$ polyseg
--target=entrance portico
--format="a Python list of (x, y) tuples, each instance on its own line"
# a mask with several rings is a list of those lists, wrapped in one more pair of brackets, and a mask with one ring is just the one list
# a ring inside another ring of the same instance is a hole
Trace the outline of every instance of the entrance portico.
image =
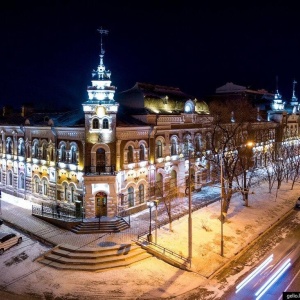
[(85, 212), (85, 218), (92, 218), (102, 216), (113, 217), (117, 215), (117, 205), (116, 182), (116, 176), (113, 175), (109, 176), (90, 175), (88, 176), (84, 175), (85, 192), (83, 204)]

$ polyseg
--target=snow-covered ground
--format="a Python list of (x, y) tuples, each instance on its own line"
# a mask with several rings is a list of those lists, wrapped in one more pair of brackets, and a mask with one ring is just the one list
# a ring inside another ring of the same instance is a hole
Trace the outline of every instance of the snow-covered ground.
[[(270, 195), (266, 182), (253, 190), (254, 194), (249, 195), (249, 207), (245, 207), (241, 195), (237, 192), (232, 199), (226, 222), (223, 226), (224, 257), (220, 256), (221, 226), (219, 219), (220, 211), (220, 202), (216, 202), (210, 205), (192, 213), (192, 268), (194, 272), (189, 272), (178, 269), (154, 257), (139, 262), (127, 267), (98, 272), (62, 271), (42, 265), (32, 259), (37, 257), (49, 248), (37, 243), (32, 247), (24, 247), (17, 251), (4, 254), (0, 259), (0, 296), (1, 300), (1, 290), (22, 295), (26, 294), (32, 297), (37, 296), (42, 299), (159, 299), (177, 296), (183, 299), (183, 294), (199, 286), (210, 291), (215, 297), (221, 297), (220, 283), (213, 279), (209, 279), (212, 274), (232, 258), (237, 253), (244, 248), (259, 235), (266, 230), (283, 215), (293, 208), (296, 200), (300, 194), (300, 185), (296, 184), (293, 191), (290, 183), (283, 183), (277, 195), (275, 189)], [(167, 225), (157, 230), (157, 243), (184, 256), (188, 256), (189, 250), (188, 227), (188, 215), (172, 223), (172, 233)], [(14, 256), (18, 256), (22, 252), (30, 252), (29, 258), (13, 264), (6, 264)], [(227, 279), (227, 284), (231, 286), (237, 278), (233, 276)], [(20, 205), (26, 204), (30, 210), (31, 205), (21, 200)]]

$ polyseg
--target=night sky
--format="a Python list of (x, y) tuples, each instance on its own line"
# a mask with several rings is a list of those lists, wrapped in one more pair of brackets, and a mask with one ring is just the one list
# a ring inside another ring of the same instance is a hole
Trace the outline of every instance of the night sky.
[(233, 1), (198, 1), (167, 1), (106, 1), (79, 1), (73, 0), (39, 1), (3, 0), (0, 5), (0, 30), (1, 36), (0, 59), (0, 107), (9, 104), (19, 109), (23, 103), (32, 102), (35, 106), (52, 107), (72, 106), (78, 108), (87, 98), (86, 88), (91, 82), (91, 72), (99, 65), (100, 35), (96, 30), (101, 27), (110, 31), (103, 41), (105, 51), (104, 64), (112, 73), (112, 84), (116, 86), (118, 93), (130, 88), (137, 82), (142, 82), (179, 87), (183, 92), (193, 95), (199, 99), (213, 93), (216, 88), (230, 82), (256, 89), (264, 88), (271, 92), (276, 91), (277, 81), (279, 90), (285, 100), (289, 101), (292, 95), (292, 83), (295, 78), (299, 83), (296, 87), (296, 95), (300, 98), (300, 11), (297, 7), (297, 1)]

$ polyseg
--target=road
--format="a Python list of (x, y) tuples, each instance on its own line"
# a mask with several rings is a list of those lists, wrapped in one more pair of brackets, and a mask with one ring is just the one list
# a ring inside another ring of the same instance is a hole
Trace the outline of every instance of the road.
[[(267, 249), (267, 245), (270, 244), (270, 248), (265, 251), (264, 255), (261, 255), (262, 259), (245, 274), (236, 281), (234, 286), (229, 288), (222, 299), (231, 300), (251, 300), (255, 299), (272, 300), (282, 299), (283, 291), (294, 292), (300, 292), (300, 246), (299, 242), (300, 238), (300, 211), (293, 213), (289, 218), (285, 220), (278, 226), (274, 228), (267, 238), (259, 242), (261, 249)], [(289, 235), (279, 241), (279, 243), (273, 248), (269, 241), (278, 238), (283, 227), (290, 227), (290, 231)], [(255, 252), (251, 248), (248, 253), (249, 254), (246, 260), (247, 252), (240, 260), (235, 262), (236, 266), (243, 264), (244, 266), (250, 263), (252, 256), (255, 256)]]
[[(0, 231), (17, 233), (21, 235), (23, 239), (21, 244), (13, 246), (5, 251), (0, 257), (0, 299), (10, 300), (16, 300), (20, 299), (24, 300), (28, 298), (14, 294), (13, 295), (5, 291), (6, 287), (17, 282), (21, 278), (32, 271), (33, 261), (39, 256), (50, 249), (51, 249), (51, 246), (43, 244), (26, 234), (8, 226), (4, 224), (0, 226)], [(33, 300), (36, 298), (33, 296), (27, 299)]]

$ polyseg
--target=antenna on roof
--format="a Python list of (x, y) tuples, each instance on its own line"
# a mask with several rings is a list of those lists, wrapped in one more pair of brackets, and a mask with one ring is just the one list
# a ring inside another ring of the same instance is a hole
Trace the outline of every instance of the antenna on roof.
[(276, 77), (276, 91), (278, 94), (278, 74)]

